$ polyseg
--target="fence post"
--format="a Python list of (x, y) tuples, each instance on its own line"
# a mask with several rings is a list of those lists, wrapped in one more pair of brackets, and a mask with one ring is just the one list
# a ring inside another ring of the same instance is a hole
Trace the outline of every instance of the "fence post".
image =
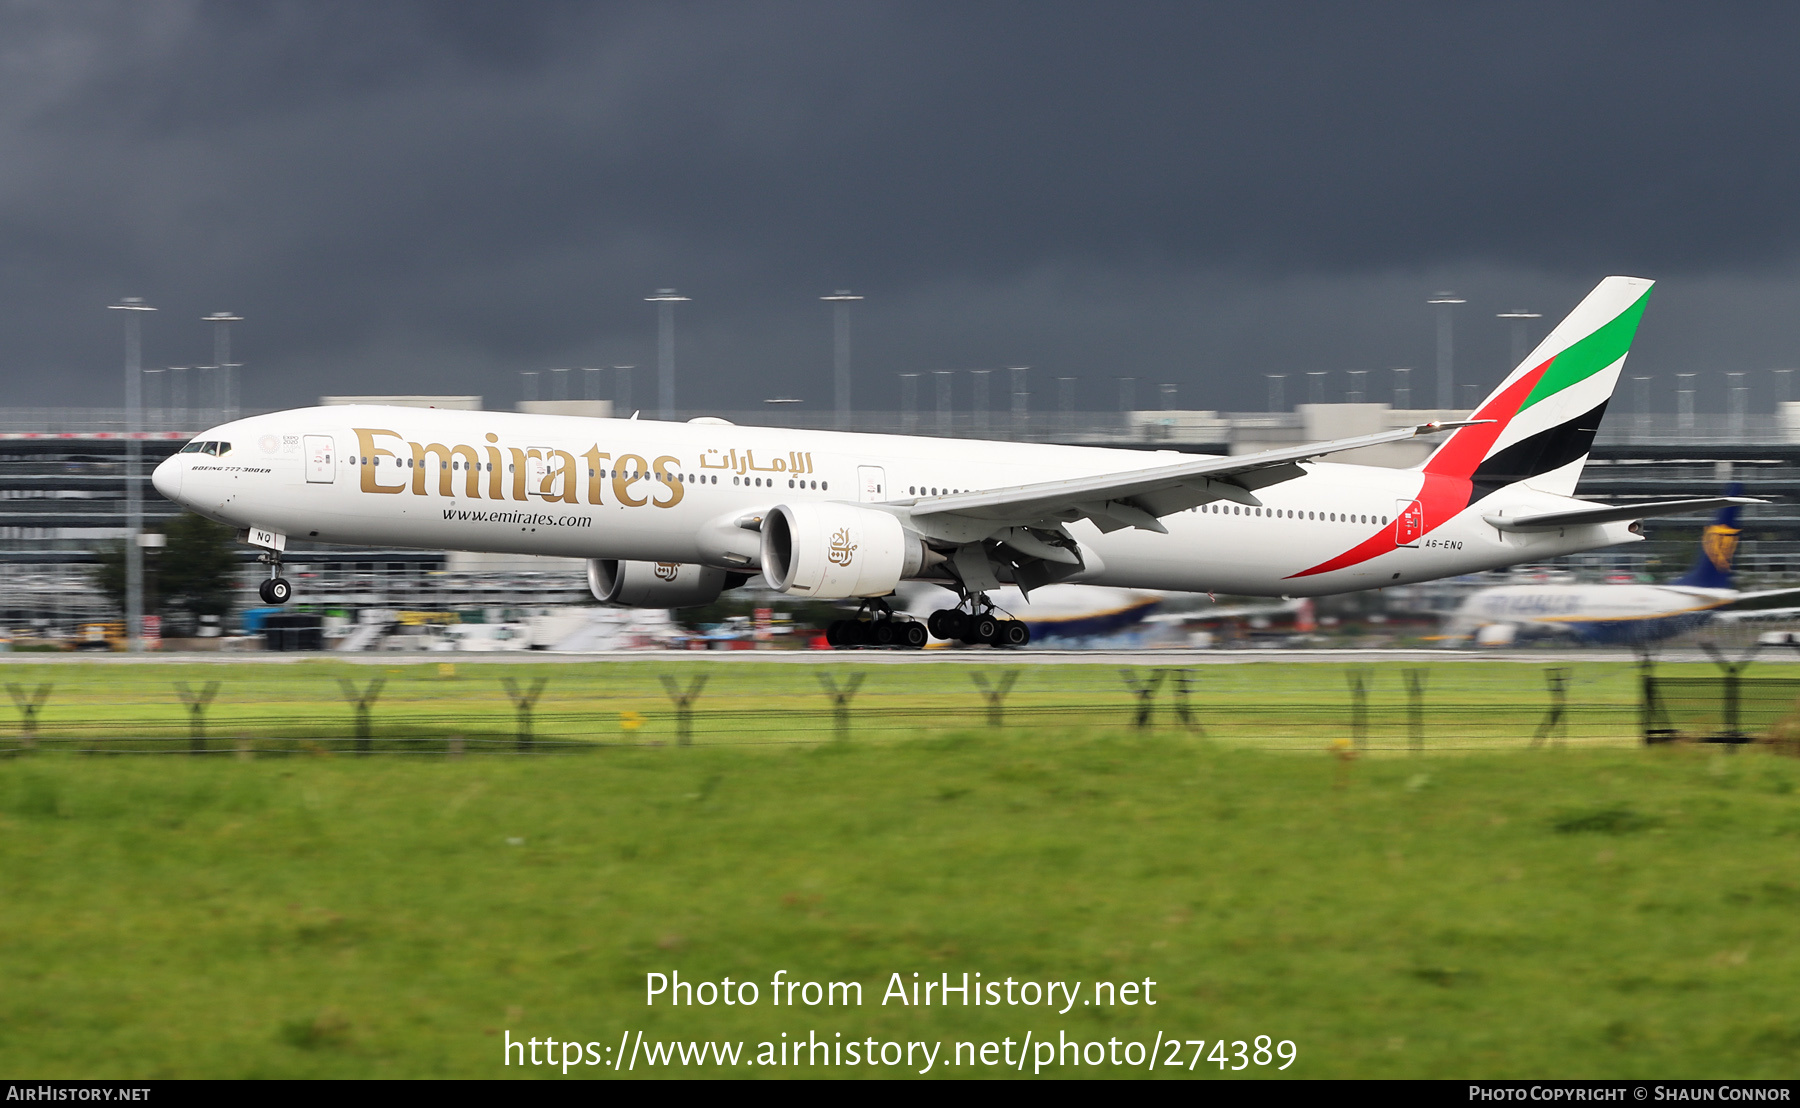
[(1182, 726), (1192, 732), (1196, 732), (1205, 738), (1206, 732), (1203, 725), (1193, 716), (1189, 699), (1191, 670), (1175, 668), (1163, 671), (1172, 679), (1171, 685), (1173, 692), (1175, 714)]
[(38, 714), (55, 685), (49, 682), (40, 682), (34, 691), (29, 693), (19, 684), (9, 683), (7, 688), (21, 715), (20, 733), (21, 747), (28, 750), (34, 747), (38, 728)]
[(681, 690), (673, 677), (665, 674), (659, 676), (667, 694), (675, 705), (677, 718), (677, 743), (681, 746), (691, 745), (691, 704), (697, 699), (708, 680), (708, 674), (699, 674), (691, 679), (686, 690)]
[(1639, 711), (1641, 737), (1647, 746), (1666, 739), (1665, 729), (1657, 726), (1663, 715), (1660, 704), (1654, 670), (1655, 659), (1646, 644), (1639, 649), (1640, 700)]
[(1351, 668), (1346, 673), (1351, 695), (1351, 732), (1354, 748), (1358, 751), (1367, 751), (1367, 671), (1360, 668)]
[(204, 713), (221, 686), (221, 681), (213, 680), (207, 682), (198, 693), (194, 692), (184, 680), (176, 682), (175, 687), (190, 716), (190, 753), (203, 753), (206, 748)]
[(1123, 680), (1137, 700), (1134, 712), (1134, 726), (1139, 729), (1144, 729), (1149, 726), (1153, 708), (1153, 698), (1156, 690), (1166, 675), (1164, 671), (1153, 671), (1147, 680), (1141, 680), (1135, 671), (1122, 667), (1119, 671)]
[(839, 687), (831, 675), (822, 671), (815, 671), (816, 677), (834, 704), (834, 728), (837, 740), (848, 740), (850, 723), (849, 704), (867, 675), (861, 672), (850, 675), (843, 687)]
[(1408, 721), (1409, 741), (1413, 753), (1422, 753), (1424, 748), (1423, 727), (1423, 702), (1424, 690), (1428, 676), (1428, 671), (1422, 668), (1408, 668), (1403, 672), (1408, 693)]
[(534, 705), (547, 684), (548, 677), (536, 677), (527, 691), (521, 691), (520, 685), (511, 677), (502, 677), (502, 683), (514, 705), (518, 714), (516, 738), (516, 749), (522, 752), (531, 750), (533, 745), (532, 714)]
[(1532, 738), (1532, 747), (1544, 746), (1544, 739), (1554, 735), (1558, 746), (1568, 745), (1570, 726), (1568, 722), (1568, 691), (1571, 669), (1567, 666), (1551, 666), (1544, 669), (1544, 683), (1550, 687), (1550, 710), (1544, 713), (1544, 721), (1537, 726), (1537, 733)]
[(339, 678), (338, 682), (345, 698), (353, 707), (355, 713), (356, 731), (356, 751), (361, 754), (370, 753), (372, 744), (370, 720), (370, 709), (377, 699), (385, 683), (385, 677), (374, 677), (364, 690), (359, 691), (354, 682), (347, 678)]
[(1003, 726), (1003, 700), (1019, 676), (1021, 670), (1013, 669), (1004, 672), (992, 687), (985, 676), (980, 670), (971, 670), (970, 675), (987, 703), (987, 720), (990, 727), (998, 728)]
[(251, 761), (254, 757), (254, 742), (250, 737), (239, 735), (236, 740), (236, 758), (240, 761)]
[(464, 737), (460, 734), (454, 734), (449, 736), (447, 747), (447, 757), (451, 760), (458, 760), (462, 757), (464, 750)]
[(1741, 726), (1740, 696), (1740, 678), (1742, 670), (1748, 666), (1761, 647), (1761, 643), (1753, 643), (1748, 650), (1736, 663), (1728, 662), (1711, 642), (1701, 642), (1700, 646), (1723, 672), (1723, 733), (1715, 740), (1734, 746), (1748, 741)]
[(1550, 698), (1550, 706), (1531, 743), (1532, 748), (1540, 747), (1554, 731), (1558, 747), (1565, 745), (1567, 736), (1566, 707), (1566, 688), (1572, 671), (1566, 667), (1548, 667), (1545, 672)]

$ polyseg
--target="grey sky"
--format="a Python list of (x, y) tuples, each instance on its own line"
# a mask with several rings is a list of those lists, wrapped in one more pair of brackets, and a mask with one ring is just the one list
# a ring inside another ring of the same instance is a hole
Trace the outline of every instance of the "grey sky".
[(1119, 375), (1179, 383), (1183, 407), (1261, 408), (1267, 372), (1370, 369), (1382, 400), (1391, 365), (1432, 365), (1434, 332), (1424, 296), (1442, 286), (1460, 292), (1459, 378), (1494, 382), (1510, 345), (1494, 313), (1522, 305), (1555, 317), (1608, 272), (1661, 280), (1634, 355), (1633, 373), (1703, 372), (1719, 408), (1723, 371), (1761, 371), (1800, 363), (1795, 48), (1800, 10), (1790, 5), (651, 3), (11, 2), (0, 5), (0, 362), (6, 404), (101, 403), (117, 393), (119, 295), (141, 295), (163, 310), (146, 325), (147, 365), (207, 361), (206, 312), (236, 310), (248, 405), (297, 404), (330, 392), (473, 391), (509, 405), (520, 369), (636, 362), (647, 400), (655, 318), (643, 295), (672, 284), (695, 299), (679, 311), (682, 407), (738, 408), (778, 394), (829, 407), (829, 311), (816, 297), (842, 286), (868, 295), (855, 318), (859, 407), (894, 406), (896, 372), (1029, 364), (1044, 404), (1057, 376), (1078, 376), (1083, 406), (1112, 407)]

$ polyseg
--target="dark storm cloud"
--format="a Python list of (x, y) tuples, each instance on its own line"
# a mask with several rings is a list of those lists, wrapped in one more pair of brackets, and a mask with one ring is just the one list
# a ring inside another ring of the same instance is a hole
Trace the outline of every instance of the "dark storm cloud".
[(676, 284), (697, 298), (682, 310), (684, 405), (736, 406), (779, 391), (825, 401), (825, 315), (815, 296), (843, 284), (868, 292), (856, 333), (867, 402), (891, 404), (893, 371), (1029, 363), (1042, 376), (1081, 375), (1084, 403), (1110, 405), (1113, 374), (1180, 382), (1184, 404), (1259, 406), (1264, 372), (1387, 367), (1431, 358), (1424, 292), (1448, 282), (1469, 297), (1460, 345), (1468, 379), (1497, 377), (1507, 337), (1491, 314), (1520, 302), (1555, 315), (1607, 271), (1664, 278), (1634, 370), (1757, 368), (1794, 360), (1796, 124), (1800, 116), (1789, 57), (1800, 17), (1792, 6), (1517, 5), (237, 3), (13, 3), (0, 7), (0, 351), (11, 403), (74, 402), (112, 385), (118, 338), (99, 304), (138, 293), (167, 310), (147, 332), (150, 364), (204, 360), (200, 314), (224, 306), (242, 313), (248, 402), (277, 405), (341, 391), (475, 391), (509, 402), (515, 369), (653, 360), (649, 289)]

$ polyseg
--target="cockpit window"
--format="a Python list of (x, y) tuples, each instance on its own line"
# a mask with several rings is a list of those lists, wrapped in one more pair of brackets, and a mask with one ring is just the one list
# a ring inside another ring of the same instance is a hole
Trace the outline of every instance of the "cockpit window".
[(215, 456), (221, 456), (229, 453), (232, 448), (232, 444), (228, 442), (195, 440), (190, 442), (182, 447), (179, 453), (202, 453)]

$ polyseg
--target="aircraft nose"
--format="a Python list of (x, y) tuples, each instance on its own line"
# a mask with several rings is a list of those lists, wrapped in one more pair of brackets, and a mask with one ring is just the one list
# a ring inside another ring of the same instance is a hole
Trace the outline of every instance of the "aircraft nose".
[(162, 496), (171, 501), (179, 503), (179, 497), (184, 464), (179, 454), (166, 459), (155, 467), (151, 478), (153, 486)]

